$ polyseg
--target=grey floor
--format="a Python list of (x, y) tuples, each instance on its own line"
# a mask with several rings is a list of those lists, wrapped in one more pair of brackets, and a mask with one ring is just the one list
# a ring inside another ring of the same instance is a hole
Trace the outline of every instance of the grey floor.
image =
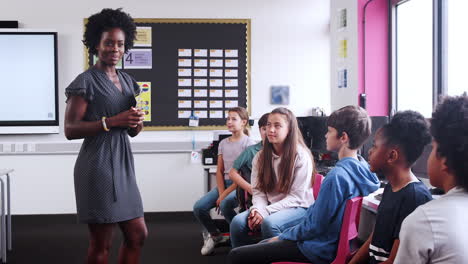
[[(64, 264), (84, 264), (88, 243), (86, 225), (76, 224), (76, 218), (72, 215), (61, 216), (13, 216), (13, 250), (8, 252), (7, 263), (14, 263), (27, 264), (31, 263)], [(202, 244), (202, 237), (200, 233), (200, 228), (190, 213), (172, 213), (168, 214), (154, 214), (145, 216), (149, 233), (143, 252), (141, 264), (180, 264), (184, 263), (191, 264), (205, 263), (210, 264), (214, 263), (219, 264), (225, 263), (226, 256), (230, 249), (227, 245), (215, 249), (215, 254), (211, 256), (201, 256), (200, 251)], [(110, 263), (116, 263), (118, 247), (122, 238), (117, 229), (112, 249)]]

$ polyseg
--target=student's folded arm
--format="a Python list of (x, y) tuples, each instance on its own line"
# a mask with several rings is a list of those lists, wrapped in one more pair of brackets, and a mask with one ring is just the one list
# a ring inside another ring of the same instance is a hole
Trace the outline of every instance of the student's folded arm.
[(270, 214), (281, 210), (287, 208), (297, 207), (301, 205), (302, 199), (304, 199), (306, 191), (310, 190), (312, 188), (311, 184), (312, 170), (312, 162), (304, 162), (302, 161), (297, 163), (296, 167), (294, 168), (293, 181), (290, 192), (281, 200), (277, 202), (271, 204), (267, 206), (267, 209)]
[(301, 241), (311, 240), (319, 234), (326, 231), (329, 226), (330, 221), (336, 216), (336, 213), (345, 199), (344, 191), (348, 188), (344, 186), (340, 186), (339, 181), (336, 180), (337, 177), (333, 177), (329, 174), (322, 184), (320, 194), (314, 204), (308, 208), (306, 215), (303, 220), (299, 224), (284, 231), (278, 238), (282, 240)]
[(403, 222), (400, 233), (400, 241), (394, 264), (401, 264), (409, 263), (419, 264), (428, 263), (434, 251), (434, 244), (433, 235), (430, 224), (422, 208), (417, 208), (414, 212), (407, 217)]
[(269, 215), (267, 210), (266, 209), (266, 208), (268, 204), (268, 200), (266, 194), (257, 188), (256, 189), (257, 184), (258, 174), (258, 155), (256, 155), (253, 161), (252, 166), (251, 180), (253, 196), (252, 194), (252, 204), (253, 204), (250, 209), (251, 211), (255, 209), (256, 210), (261, 214), (264, 218)]

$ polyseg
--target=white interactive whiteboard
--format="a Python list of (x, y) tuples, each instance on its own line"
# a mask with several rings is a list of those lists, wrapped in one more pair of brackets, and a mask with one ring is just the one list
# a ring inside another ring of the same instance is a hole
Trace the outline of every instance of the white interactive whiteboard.
[(41, 31), (17, 30), (0, 30), (0, 134), (15, 134), (58, 133), (58, 94), (57, 57), (57, 32)]

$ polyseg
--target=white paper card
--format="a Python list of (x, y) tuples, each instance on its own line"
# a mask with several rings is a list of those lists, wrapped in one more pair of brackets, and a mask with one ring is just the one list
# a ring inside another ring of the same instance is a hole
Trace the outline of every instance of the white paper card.
[(191, 111), (178, 111), (178, 118), (189, 118), (191, 114)]
[(207, 49), (195, 49), (194, 52), (194, 56), (197, 57), (207, 57)]
[(207, 69), (195, 69), (194, 72), (194, 76), (199, 77), (207, 77)]
[(203, 100), (197, 101), (199, 100), (195, 101), (194, 102), (194, 108), (207, 108), (207, 101)]
[(223, 96), (222, 91), (223, 90), (210, 89), (210, 97), (221, 97)]
[(207, 90), (205, 89), (195, 89), (194, 92), (194, 97), (207, 97)]
[(238, 80), (236, 79), (226, 79), (225, 82), (225, 86), (228, 87), (237, 87), (238, 85)]
[(207, 118), (208, 116), (207, 111), (194, 111), (194, 115), (198, 117), (199, 118)]
[(238, 67), (238, 60), (236, 59), (230, 59), (225, 61), (226, 65), (224, 66), (229, 67)]
[(236, 100), (226, 100), (225, 103), (225, 107), (228, 108), (237, 107), (238, 105), (238, 101)]
[(178, 86), (180, 87), (191, 86), (192, 84), (191, 79), (178, 79)]
[(179, 69), (178, 72), (178, 76), (183, 77), (190, 77), (192, 74), (192, 70), (190, 69)]
[(192, 53), (192, 50), (190, 49), (178, 49), (178, 53), (179, 57), (190, 57)]
[(223, 70), (221, 69), (210, 69), (210, 77), (222, 77), (223, 75)]
[(206, 87), (207, 85), (207, 79), (195, 79), (194, 82), (194, 86), (197, 87)]
[(238, 77), (238, 70), (236, 69), (226, 69), (225, 72), (225, 77)]
[(210, 62), (210, 67), (223, 67), (223, 60), (221, 59), (211, 59)]
[(189, 126), (192, 127), (198, 127), (199, 125), (199, 120), (198, 118), (194, 118), (190, 117), (189, 120)]
[(207, 60), (205, 59), (195, 59), (194, 62), (194, 66), (197, 67), (207, 67)]
[(222, 87), (223, 85), (222, 79), (210, 79), (210, 87)]
[(223, 118), (223, 112), (221, 111), (210, 111), (210, 118)]
[(178, 62), (178, 66), (181, 67), (191, 67), (192, 65), (192, 60), (190, 59), (179, 59)]
[(218, 100), (211, 100), (210, 103), (210, 108), (222, 108), (223, 106), (222, 101)]
[(225, 52), (225, 57), (238, 57), (238, 50), (236, 49), (232, 50), (226, 49)]
[(178, 89), (178, 96), (181, 97), (191, 97), (192, 92), (191, 89)]
[(230, 111), (226, 110), (224, 111), (225, 117), (226, 118), (228, 118), (229, 112)]
[(181, 108), (191, 108), (192, 106), (191, 101), (189, 100), (179, 100), (178, 103), (178, 107)]
[(223, 50), (221, 49), (211, 49), (210, 52), (210, 57), (223, 57)]
[(231, 90), (227, 89), (229, 90), (225, 90), (225, 97), (238, 97), (238, 90)]

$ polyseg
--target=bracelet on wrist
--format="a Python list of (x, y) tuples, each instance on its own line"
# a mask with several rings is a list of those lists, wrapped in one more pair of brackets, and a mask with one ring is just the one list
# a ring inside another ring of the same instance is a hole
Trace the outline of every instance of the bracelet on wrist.
[(107, 132), (111, 130), (107, 127), (106, 121), (106, 117), (104, 115), (101, 120), (102, 121), (102, 125), (104, 130), (105, 131)]

